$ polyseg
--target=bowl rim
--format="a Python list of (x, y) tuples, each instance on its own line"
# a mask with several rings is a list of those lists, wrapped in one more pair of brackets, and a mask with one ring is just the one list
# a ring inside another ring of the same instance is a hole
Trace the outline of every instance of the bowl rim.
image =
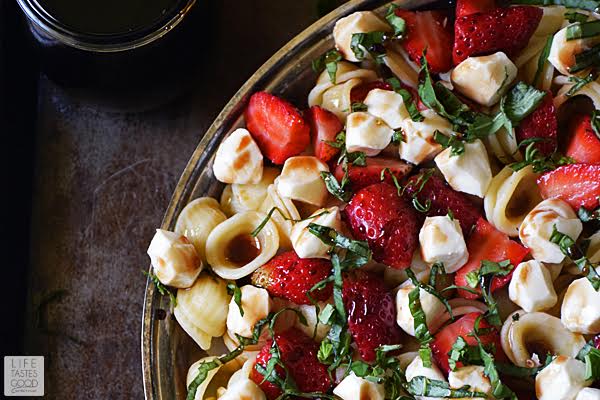
[[(357, 11), (366, 10), (374, 10), (392, 3), (413, 8), (431, 3), (436, 0), (351, 0), (316, 21), (283, 46), (260, 67), (241, 87), (226, 104), (202, 137), (181, 175), (170, 201), (161, 224), (161, 229), (172, 229), (181, 210), (187, 203), (185, 200), (193, 193), (198, 179), (212, 157), (213, 153), (209, 150), (222, 135), (225, 130), (229, 130), (231, 126), (241, 114), (251, 94), (267, 86), (285, 66), (293, 65), (298, 55), (309, 50), (313, 46), (332, 35), (332, 27), (338, 19)], [(155, 305), (160, 299), (160, 295), (149, 279), (147, 279), (143, 309), (141, 337), (142, 370), (145, 399), (150, 400), (162, 400), (157, 390), (156, 370), (161, 366), (154, 365), (153, 348), (153, 341), (155, 328), (153, 314)]]

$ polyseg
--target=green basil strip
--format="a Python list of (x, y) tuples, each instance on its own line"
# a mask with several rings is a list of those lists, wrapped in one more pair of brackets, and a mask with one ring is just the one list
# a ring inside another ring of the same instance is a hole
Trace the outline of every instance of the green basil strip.
[(489, 397), (485, 393), (468, 391), (468, 387), (457, 389), (451, 389), (446, 382), (438, 380), (433, 380), (423, 376), (416, 376), (406, 385), (406, 389), (412, 396), (421, 396), (441, 398), (473, 398), (478, 397), (485, 398)]
[(385, 17), (389, 24), (393, 27), (394, 31), (394, 37), (401, 37), (405, 33), (406, 27), (406, 23), (404, 19), (400, 17), (395, 14), (395, 10), (400, 7), (395, 4), (391, 4), (389, 8)]
[(567, 40), (573, 40), (592, 37), (600, 35), (600, 20), (595, 20), (597, 21), (583, 22), (574, 24), (567, 27), (566, 36)]
[(600, 45), (596, 45), (596, 46), (575, 55), (575, 65), (569, 68), (569, 72), (572, 74), (579, 72), (593, 66), (597, 66), (600, 65)]
[(534, 77), (533, 81), (533, 85), (536, 86), (538, 82), (548, 58), (551, 48), (553, 40), (553, 35), (549, 35), (545, 45), (538, 59), (537, 68)]
[(340, 200), (344, 202), (349, 202), (353, 195), (351, 191), (344, 188), (344, 185), (340, 184), (332, 173), (327, 171), (322, 171), (320, 174), (322, 178), (329, 193)]
[(600, 2), (592, 0), (512, 0), (510, 4), (538, 5), (536, 6), (548, 6), (557, 5), (564, 6), (567, 8), (573, 8), (585, 10), (590, 11), (596, 11), (600, 6)]
[(564, 17), (566, 19), (571, 23), (580, 22), (586, 22), (588, 19), (588, 15), (580, 13), (573, 11), (567, 11), (569, 12), (565, 12)]

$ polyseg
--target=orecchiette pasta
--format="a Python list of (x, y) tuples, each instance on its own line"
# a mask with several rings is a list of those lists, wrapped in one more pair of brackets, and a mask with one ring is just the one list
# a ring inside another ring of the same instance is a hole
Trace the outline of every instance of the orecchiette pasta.
[[(559, 76), (553, 80), (555, 84), (562, 85), (554, 99), (554, 104), (557, 109), (562, 105), (570, 98), (567, 94), (574, 86), (575, 82), (564, 76)], [(600, 83), (597, 81), (590, 82), (577, 90), (576, 95), (588, 97), (593, 103), (596, 109), (600, 109)]]
[[(502, 328), (501, 335), (501, 342), (504, 352), (515, 365), (523, 367), (534, 367), (532, 360), (533, 354), (537, 351), (538, 356), (543, 356), (548, 351), (553, 354), (575, 357), (586, 342), (583, 336), (569, 331), (563, 324), (559, 318), (540, 312), (527, 313), (523, 311), (517, 311), (507, 318)], [(514, 314), (519, 314), (519, 318), (513, 318)]]
[[(194, 400), (203, 400), (207, 391), (208, 386), (219, 371), (223, 367), (222, 365), (209, 371), (206, 378), (204, 380), (198, 387), (195, 395)], [(210, 356), (201, 359), (191, 365), (188, 371), (186, 379), (186, 386), (188, 386), (192, 383), (199, 373), (199, 368), (202, 363), (207, 363), (213, 361), (218, 357), (215, 356)]]
[(235, 215), (217, 226), (209, 235), (206, 245), (206, 254), (207, 260), (216, 274), (225, 279), (239, 279), (249, 275), (275, 255), (278, 249), (279, 239), (277, 228), (273, 222), (268, 220), (255, 239), (250, 235), (268, 216), (254, 211), (247, 211)]
[(194, 200), (187, 204), (181, 212), (176, 222), (175, 231), (187, 237), (193, 244), (202, 260), (206, 261), (205, 252), (205, 245), (208, 235), (212, 229), (226, 219), (225, 215), (220, 209), (219, 204), (215, 199), (208, 197), (203, 197)]
[(484, 206), (487, 219), (499, 230), (511, 236), (518, 236), (521, 223), (529, 212), (532, 209), (542, 200), (536, 182), (538, 174), (534, 173), (532, 167), (528, 166), (518, 171), (513, 171), (508, 165), (494, 177), (486, 193), (484, 200)]
[(275, 225), (279, 234), (279, 247), (283, 249), (288, 249), (292, 247), (290, 236), (294, 222), (300, 219), (300, 215), (294, 203), (289, 199), (282, 197), (278, 192), (275, 185), (270, 185), (267, 191), (267, 195), (259, 210), (261, 213), (268, 213), (274, 208), (278, 208), (272, 215), (271, 220)]
[(238, 210), (235, 212), (246, 211), (258, 211), (267, 195), (267, 190), (270, 185), (273, 184), (280, 172), (278, 169), (271, 167), (264, 168), (262, 179), (257, 184), (234, 184), (231, 186), (232, 192), (232, 201), (234, 201)]
[(337, 65), (337, 69), (335, 79), (335, 83), (332, 82), (327, 71), (323, 71), (320, 75), (315, 86), (308, 95), (308, 106), (321, 105), (323, 101), (323, 95), (325, 92), (336, 84), (340, 84), (352, 79), (358, 79), (367, 82), (377, 79), (377, 75), (373, 70), (360, 68), (348, 62), (339, 62)]
[(339, 118), (344, 121), (349, 114), (350, 114), (352, 106), (351, 93), (353, 88), (361, 84), (363, 80), (355, 78), (342, 83), (336, 84), (325, 91), (322, 96), (322, 101), (320, 105), (324, 108), (334, 113)]
[(418, 68), (408, 57), (405, 51), (399, 46), (392, 46), (386, 54), (384, 61), (386, 65), (392, 72), (399, 79), (404, 83), (409, 86), (416, 89), (418, 86)]

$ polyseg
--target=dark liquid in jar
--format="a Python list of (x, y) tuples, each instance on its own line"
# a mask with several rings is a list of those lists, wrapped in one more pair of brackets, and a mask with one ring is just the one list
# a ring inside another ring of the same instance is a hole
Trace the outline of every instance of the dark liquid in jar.
[(259, 240), (248, 234), (240, 234), (233, 238), (228, 244), (225, 250), (226, 259), (235, 265), (242, 266), (247, 264), (256, 258), (260, 253), (261, 248)]

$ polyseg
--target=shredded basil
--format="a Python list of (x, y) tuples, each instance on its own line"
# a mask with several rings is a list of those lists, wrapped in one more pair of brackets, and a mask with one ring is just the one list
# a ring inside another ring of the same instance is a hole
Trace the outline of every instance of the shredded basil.
[(571, 23), (582, 22), (586, 22), (588, 19), (588, 15), (584, 14), (574, 11), (569, 11), (565, 12), (564, 17), (566, 19)]
[(368, 106), (365, 104), (361, 102), (356, 102), (351, 104), (351, 111), (354, 112), (358, 112), (363, 111), (363, 112), (368, 110)]
[(451, 389), (447, 382), (435, 380), (422, 376), (416, 376), (407, 385), (407, 391), (414, 396), (421, 396), (441, 398), (473, 398), (478, 397), (483, 398), (487, 398), (487, 394), (479, 392), (470, 391), (468, 386), (457, 389)]
[(551, 48), (553, 40), (553, 35), (549, 35), (545, 45), (538, 59), (537, 69), (536, 70), (533, 81), (533, 85), (536, 86), (538, 82), (548, 58)]
[(432, 363), (432, 354), (430, 344), (433, 340), (433, 337), (427, 326), (426, 315), (421, 305), (420, 298), (420, 287), (418, 286), (409, 292), (409, 309), (413, 317), (415, 337), (421, 345), (419, 352), (420, 358), (422, 359), (423, 365), (427, 368), (431, 367)]
[(458, 156), (463, 154), (465, 150), (464, 142), (459, 139), (456, 135), (447, 136), (443, 134), (437, 129), (434, 133), (434, 140), (444, 148), (451, 148), (450, 155), (453, 156)]
[(163, 296), (168, 295), (171, 303), (173, 306), (177, 306), (177, 299), (173, 292), (166, 287), (159, 279), (154, 273), (142, 270), (141, 272), (150, 279), (155, 286), (159, 293)]
[(394, 37), (399, 38), (403, 36), (405, 32), (406, 28), (406, 23), (403, 18), (399, 17), (395, 12), (396, 9), (399, 8), (398, 5), (392, 3), (389, 7), (387, 13), (385, 17), (389, 24), (393, 27), (394, 31)]
[(589, 210), (586, 208), (582, 206), (583, 207), (580, 207), (577, 213), (579, 218), (582, 222), (599, 221), (600, 221), (600, 207), (599, 207), (594, 210)]
[(573, 96), (586, 85), (596, 80), (597, 76), (598, 76), (596, 72), (592, 72), (585, 77), (581, 78), (576, 76), (569, 77), (569, 82), (575, 83), (565, 94), (568, 98)]
[(343, 187), (337, 180), (333, 174), (327, 171), (322, 171), (320, 174), (325, 183), (326, 187), (330, 194), (342, 201), (347, 202), (352, 198), (353, 193), (349, 190)]
[(356, 57), (360, 62), (366, 58), (365, 49), (378, 64), (382, 63), (382, 58), (385, 54), (385, 48), (382, 46), (386, 38), (386, 32), (375, 31), (374, 32), (362, 33), (356, 33), (352, 34), (350, 47)]
[(244, 310), (242, 306), (242, 294), (241, 290), (237, 285), (236, 283), (232, 282), (227, 285), (227, 290), (229, 294), (234, 296), (233, 297), (234, 301), (238, 308), (241, 316), (243, 317), (244, 315)]
[(575, 65), (569, 68), (569, 72), (572, 74), (579, 72), (593, 66), (597, 66), (600, 65), (600, 45), (596, 45), (589, 49), (579, 53), (575, 55)]
[(600, 277), (596, 271), (598, 265), (593, 263), (585, 256), (585, 252), (581, 249), (571, 237), (557, 230), (556, 225), (553, 227), (553, 231), (550, 237), (551, 242), (558, 245), (562, 253), (571, 259), (583, 274), (584, 273), (596, 291), (600, 291)]
[(393, 77), (386, 80), (387, 83), (391, 86), (394, 91), (402, 96), (405, 105), (410, 116), (412, 121), (419, 122), (423, 121), (424, 117), (420, 113), (414, 101), (410, 92), (402, 87), (400, 82), (398, 78)]
[(571, 158), (562, 155), (556, 151), (545, 157), (536, 147), (537, 142), (547, 141), (547, 138), (530, 138), (522, 141), (519, 145), (519, 147), (527, 146), (525, 152), (523, 161), (513, 163), (509, 165), (514, 171), (518, 171), (529, 165), (533, 166), (533, 172), (537, 173), (541, 173), (555, 169), (559, 166), (575, 163), (576, 161)]
[(566, 33), (566, 37), (567, 41), (585, 38), (592, 37), (600, 35), (600, 21), (596, 20), (597, 21), (584, 22), (576, 23), (571, 25), (567, 27)]
[(318, 58), (312, 61), (312, 69), (317, 73), (327, 70), (330, 80), (332, 84), (336, 84), (336, 78), (338, 66), (338, 62), (343, 59), (342, 55), (335, 49), (331, 49), (322, 55)]

